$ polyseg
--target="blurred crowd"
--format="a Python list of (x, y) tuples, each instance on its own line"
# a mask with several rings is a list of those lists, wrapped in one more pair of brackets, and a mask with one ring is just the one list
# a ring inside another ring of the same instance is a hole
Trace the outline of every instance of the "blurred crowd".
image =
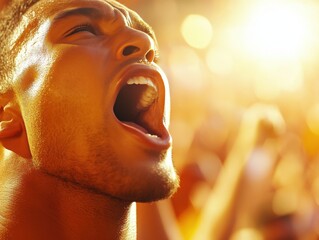
[[(319, 193), (319, 78), (319, 38), (319, 2), (311, 0), (272, 1), (186, 0), (137, 0), (124, 2), (140, 12), (143, 17), (153, 26), (158, 37), (161, 51), (161, 64), (170, 79), (172, 104), (171, 127), (174, 141), (173, 158), (181, 178), (181, 185), (179, 190), (171, 200), (151, 206), (159, 211), (159, 218), (164, 220), (163, 228), (166, 232), (167, 239), (190, 239), (273, 240), (296, 239), (307, 240), (318, 239), (319, 229), (318, 215)], [(203, 33), (199, 31), (204, 22), (189, 26), (193, 36), (186, 36), (187, 20), (192, 19), (195, 23), (196, 16), (209, 21), (209, 28), (204, 28)], [(196, 45), (196, 35), (200, 36), (197, 43), (203, 38), (209, 40), (205, 46)], [(156, 228), (149, 232), (154, 240)], [(141, 229), (141, 239), (148, 239), (145, 235)], [(158, 239), (166, 239), (160, 233)]]
[[(270, 240), (291, 240), (295, 239), (308, 240), (318, 239), (319, 230), (318, 187), (318, 171), (319, 157), (308, 153), (305, 146), (305, 139), (299, 135), (304, 135), (307, 130), (306, 126), (299, 126), (304, 130), (290, 128), (279, 108), (273, 105), (261, 103), (256, 103), (246, 109), (235, 109), (232, 118), (228, 114), (218, 111), (211, 112), (195, 132), (183, 164), (179, 169), (181, 180), (181, 187), (171, 200), (165, 200), (164, 207), (159, 207), (158, 211), (162, 211), (160, 220), (175, 223), (163, 227), (163, 231), (168, 231), (167, 238), (157, 239), (193, 239)], [(175, 234), (170, 236), (170, 230)], [(156, 231), (162, 231), (160, 227)], [(148, 239), (147, 236), (140, 239)], [(154, 203), (152, 207), (157, 207)]]

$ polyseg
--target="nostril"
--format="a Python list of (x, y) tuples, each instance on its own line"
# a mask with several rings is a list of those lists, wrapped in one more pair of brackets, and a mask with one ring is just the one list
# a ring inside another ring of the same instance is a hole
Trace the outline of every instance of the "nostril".
[(147, 56), (145, 56), (148, 62), (153, 62), (155, 57), (155, 53), (154, 50), (149, 50), (146, 55)]
[(140, 48), (137, 47), (132, 45), (130, 45), (124, 48), (122, 53), (124, 57), (125, 56), (128, 56), (141, 50), (140, 49)]

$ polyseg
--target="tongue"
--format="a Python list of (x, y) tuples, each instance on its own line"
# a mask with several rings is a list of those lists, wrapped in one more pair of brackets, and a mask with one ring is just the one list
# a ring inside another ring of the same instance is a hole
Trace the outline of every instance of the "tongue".
[(148, 133), (148, 131), (144, 128), (141, 126), (133, 122), (125, 122), (127, 121), (123, 122), (123, 123), (139, 130), (144, 133)]

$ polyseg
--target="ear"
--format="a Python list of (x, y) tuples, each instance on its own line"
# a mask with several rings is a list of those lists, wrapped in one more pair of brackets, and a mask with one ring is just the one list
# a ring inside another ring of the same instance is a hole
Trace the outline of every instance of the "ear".
[(7, 96), (1, 96), (0, 99), (0, 142), (2, 143), (3, 147), (14, 152), (19, 155), (26, 158), (30, 158), (31, 156), (25, 128), (23, 118), (22, 118), (20, 109), (14, 98), (10, 98), (10, 101)]
[(0, 116), (0, 141), (21, 135), (23, 130), (21, 124), (17, 115), (10, 107), (6, 106), (0, 110), (1, 111)]

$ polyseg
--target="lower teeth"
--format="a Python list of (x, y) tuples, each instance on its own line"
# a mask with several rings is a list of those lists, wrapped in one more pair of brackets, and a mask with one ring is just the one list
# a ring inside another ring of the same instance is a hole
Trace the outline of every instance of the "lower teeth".
[(158, 138), (158, 136), (157, 135), (153, 135), (148, 133), (146, 135), (153, 138)]

